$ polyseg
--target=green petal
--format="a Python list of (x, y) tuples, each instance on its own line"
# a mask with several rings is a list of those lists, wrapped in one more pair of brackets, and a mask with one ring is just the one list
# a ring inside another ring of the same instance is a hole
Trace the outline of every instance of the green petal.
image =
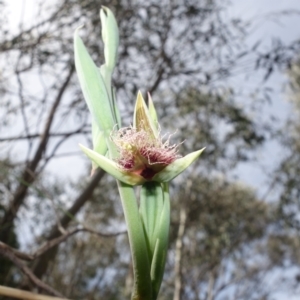
[(173, 179), (181, 173), (193, 163), (201, 154), (204, 150), (205, 148), (204, 147), (203, 149), (193, 152), (183, 157), (176, 160), (161, 171), (155, 175), (152, 179), (152, 180), (160, 182), (168, 182)]
[(140, 130), (144, 130), (149, 133), (154, 137), (152, 138), (157, 138), (158, 136), (158, 131), (151, 117), (148, 109), (142, 95), (140, 91), (139, 90), (137, 97), (134, 113), (134, 116), (133, 125), (138, 131)]
[(137, 185), (142, 184), (146, 181), (145, 180), (144, 178), (134, 173), (127, 172), (122, 170), (117, 163), (110, 159), (90, 149), (83, 146), (84, 145), (79, 145), (82, 151), (93, 161), (100, 167), (118, 180), (130, 185)]
[(86, 101), (90, 111), (98, 125), (103, 131), (105, 136), (108, 137), (112, 129), (115, 124), (111, 105), (107, 90), (103, 79), (98, 68), (94, 63), (78, 34), (79, 28), (75, 31), (74, 38), (75, 64), (80, 84)]

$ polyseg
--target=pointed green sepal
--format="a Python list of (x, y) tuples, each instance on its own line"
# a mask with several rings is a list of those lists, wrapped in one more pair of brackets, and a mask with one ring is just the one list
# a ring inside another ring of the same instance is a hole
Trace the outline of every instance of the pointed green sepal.
[(119, 165), (114, 161), (88, 148), (82, 145), (79, 145), (82, 151), (93, 161), (101, 168), (114, 177), (118, 180), (119, 180), (129, 185), (139, 185), (144, 183), (145, 179), (137, 174), (128, 172), (121, 169)]
[(104, 133), (107, 138), (115, 124), (109, 96), (103, 79), (98, 68), (93, 61), (79, 36), (78, 32), (80, 28), (75, 31), (74, 38), (74, 42), (75, 62), (77, 73), (83, 94), (90, 111), (98, 125)]
[(137, 97), (134, 113), (134, 115), (133, 126), (139, 131), (143, 130), (149, 133), (153, 138), (157, 138), (158, 136), (158, 131), (151, 117), (147, 106), (140, 91), (139, 90)]
[(191, 153), (183, 157), (176, 160), (161, 171), (155, 175), (152, 179), (152, 180), (160, 182), (169, 182), (181, 173), (193, 163), (201, 154), (203, 152), (205, 148), (202, 148), (202, 149)]

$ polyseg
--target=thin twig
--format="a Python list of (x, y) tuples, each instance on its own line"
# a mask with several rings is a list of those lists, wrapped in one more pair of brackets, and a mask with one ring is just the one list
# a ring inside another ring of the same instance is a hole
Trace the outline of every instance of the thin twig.
[[(36, 134), (23, 135), (0, 138), (0, 142), (18, 141), (21, 140), (34, 139), (39, 138), (43, 135), (40, 133), (34, 133)], [(85, 130), (81, 128), (76, 130), (67, 132), (49, 133), (48, 137), (69, 137), (70, 135), (81, 134), (85, 134), (90, 133), (90, 130)]]
[[(71, 207), (67, 210), (62, 212), (64, 213), (60, 220), (61, 225), (66, 228), (71, 221), (75, 219), (74, 217), (77, 213), (90, 198), (92, 196), (93, 192), (98, 185), (105, 173), (104, 171), (99, 169), (92, 178), (86, 187), (75, 200)], [(39, 258), (36, 262), (33, 267), (33, 272), (37, 277), (41, 278), (46, 271), (49, 263), (55, 257), (56, 253), (57, 247), (53, 247), (51, 250), (46, 252), (42, 255)], [(61, 234), (57, 227), (56, 223), (50, 231), (49, 236), (48, 234), (47, 240), (50, 241), (61, 236)]]
[(6, 244), (0, 241), (0, 252), (2, 248), (3, 251), (11, 251), (14, 255), (20, 259), (28, 261), (32, 261), (34, 258), (35, 257), (29, 254), (24, 253), (14, 248), (13, 248)]
[(6, 251), (10, 251), (13, 255), (19, 259), (27, 261), (32, 261), (39, 257), (52, 248), (58, 245), (62, 242), (69, 238), (71, 236), (79, 232), (88, 232), (104, 238), (108, 238), (117, 236), (126, 233), (126, 231), (124, 231), (113, 233), (103, 233), (84, 226), (84, 227), (80, 228), (76, 228), (72, 230), (68, 231), (67, 231), (62, 235), (49, 241), (48, 241), (32, 254), (28, 254), (11, 247), (8, 245), (0, 241), (0, 252), (1, 254), (1, 249)]

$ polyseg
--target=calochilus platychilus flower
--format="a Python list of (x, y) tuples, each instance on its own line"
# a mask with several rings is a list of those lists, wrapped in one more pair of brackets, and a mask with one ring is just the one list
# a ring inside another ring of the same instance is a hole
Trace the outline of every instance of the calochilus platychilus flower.
[[(117, 22), (113, 14), (109, 8), (103, 6), (100, 13), (105, 62), (99, 67), (94, 63), (78, 33), (79, 27), (74, 33), (74, 53), (76, 69), (83, 94), (92, 117), (92, 132), (93, 150), (80, 145), (81, 149), (92, 161), (92, 173), (98, 166), (116, 178), (124, 213), (132, 256), (132, 261), (134, 277), (131, 300), (156, 300), (158, 295), (164, 272), (168, 246), (170, 219), (170, 203), (169, 182), (182, 172), (200, 156), (204, 148), (184, 156), (179, 155), (178, 146), (170, 143), (170, 136), (162, 136), (155, 108), (150, 95), (148, 95), (148, 107), (139, 91), (134, 109), (133, 124), (127, 127), (122, 127), (120, 114), (116, 100), (116, 94), (112, 86), (112, 76), (117, 60), (119, 37)], [(134, 190), (134, 185), (141, 185), (139, 201)]]
[[(165, 142), (160, 134), (160, 130), (156, 118), (156, 114), (152, 114), (150, 109), (147, 106), (140, 92), (139, 91), (135, 107), (133, 125), (126, 128), (112, 130), (110, 137), (112, 142), (117, 147), (118, 156), (113, 158), (109, 158), (97, 152), (80, 145), (83, 151), (94, 163), (119, 180), (130, 185), (140, 185), (148, 181), (164, 182), (168, 182), (177, 176), (182, 172), (193, 162), (200, 156), (204, 149), (199, 150), (182, 157), (178, 153), (178, 145), (170, 145), (169, 137)], [(151, 98), (149, 100), (149, 107), (153, 105)]]

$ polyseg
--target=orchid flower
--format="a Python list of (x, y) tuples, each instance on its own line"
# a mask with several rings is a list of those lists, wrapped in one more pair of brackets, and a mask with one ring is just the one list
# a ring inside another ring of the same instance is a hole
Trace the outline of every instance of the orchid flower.
[[(120, 116), (115, 97), (115, 93), (111, 86), (113, 72), (117, 59), (117, 51), (119, 40), (117, 23), (111, 11), (107, 7), (102, 7), (100, 14), (102, 26), (102, 38), (104, 42), (104, 52), (105, 62), (99, 69), (94, 63), (78, 34), (79, 29), (75, 30), (74, 41), (75, 63), (78, 76), (85, 100), (92, 116), (92, 127), (93, 149), (80, 145), (83, 152), (91, 159), (93, 166), (92, 173), (98, 166), (116, 178), (127, 225), (132, 257), (134, 276), (134, 283), (131, 300), (156, 300), (163, 277), (167, 253), (170, 219), (170, 209), (169, 182), (181, 173), (197, 159), (204, 149), (193, 152), (183, 157), (178, 153), (178, 145), (170, 145), (170, 137), (165, 139), (161, 134), (154, 105), (150, 95), (148, 105), (144, 101), (142, 94), (138, 92), (134, 113), (132, 125), (122, 128)], [(134, 185), (142, 185), (140, 196), (139, 207), (134, 191)]]
[(191, 153), (185, 157), (181, 157), (178, 153), (176, 145), (169, 145), (169, 139), (164, 142), (159, 132), (150, 116), (149, 111), (140, 92), (139, 91), (137, 98), (134, 115), (134, 126), (116, 130), (112, 130), (110, 138), (118, 150), (118, 155), (115, 159), (111, 159), (95, 151), (89, 149), (81, 145), (80, 146), (84, 153), (96, 164), (117, 179), (130, 185), (140, 185), (149, 181), (164, 182), (168, 182), (177, 176), (182, 172), (194, 161), (200, 156), (204, 149), (199, 150)]

